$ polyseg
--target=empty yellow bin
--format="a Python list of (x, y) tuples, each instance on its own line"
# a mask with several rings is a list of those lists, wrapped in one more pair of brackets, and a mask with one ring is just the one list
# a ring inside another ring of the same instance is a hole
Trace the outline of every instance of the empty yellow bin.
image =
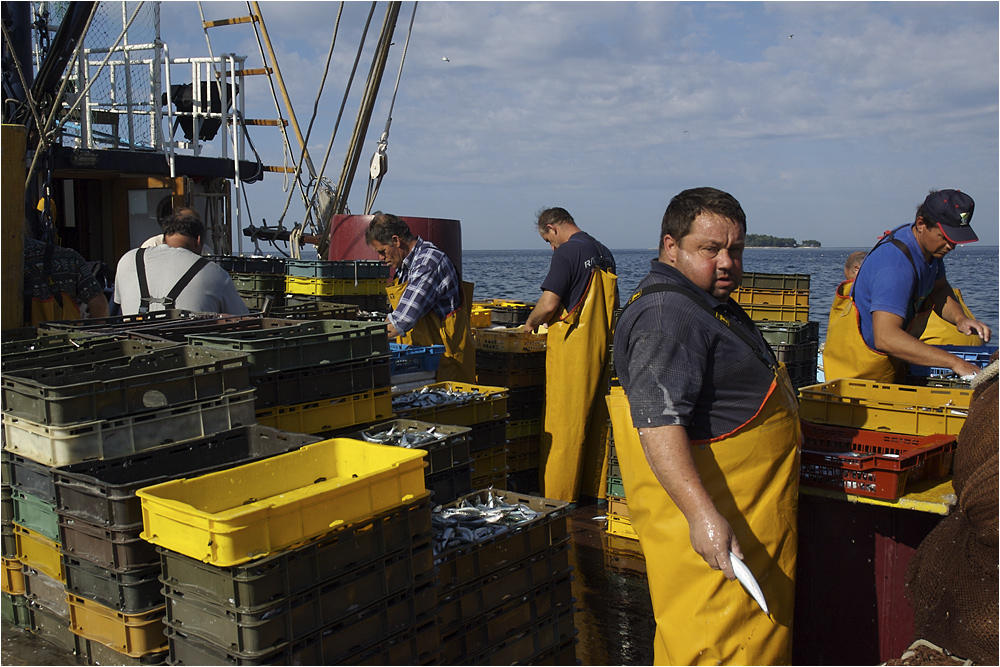
[(235, 565), (285, 549), (311, 538), (366, 519), (428, 495), (424, 480), (424, 450), (386, 446), (345, 438), (336, 438), (308, 445), (301, 449), (230, 469), (187, 479), (175, 480), (137, 490), (141, 502), (144, 528), (141, 536), (149, 542), (217, 566)]

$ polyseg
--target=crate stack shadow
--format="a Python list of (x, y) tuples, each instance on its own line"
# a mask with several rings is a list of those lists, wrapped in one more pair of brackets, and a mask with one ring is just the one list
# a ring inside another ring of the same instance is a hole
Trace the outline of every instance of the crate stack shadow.
[[(509, 417), (506, 447), (507, 488), (523, 493), (537, 493), (540, 489), (541, 442), (543, 427), (545, 392), (545, 368), (546, 350), (544, 334), (528, 333), (519, 330), (532, 310), (534, 304), (496, 299), (478, 304), (488, 315), (488, 321), (473, 331), (476, 347), (476, 361), (477, 379), (481, 384), (508, 387), (508, 405)], [(481, 482), (489, 467), (484, 465), (477, 476)], [(494, 463), (498, 463), (498, 455), (493, 455)]]

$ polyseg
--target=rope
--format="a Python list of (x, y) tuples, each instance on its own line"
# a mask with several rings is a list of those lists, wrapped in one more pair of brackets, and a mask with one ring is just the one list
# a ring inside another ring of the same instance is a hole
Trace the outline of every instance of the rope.
[(387, 118), (386, 124), (371, 164), (371, 177), (368, 184), (364, 214), (370, 214), (382, 180), (387, 170), (387, 156), (386, 151), (393, 110), (397, 95), (404, 63), (412, 31), (418, 2), (414, 2), (413, 10), (406, 39), (403, 47), (399, 69)]
[(358, 66), (376, 6), (376, 2), (373, 2), (367, 19), (363, 33), (351, 72), (340, 107), (332, 134), (327, 146), (319, 173), (323, 174), (329, 159), (337, 132), (345, 109), (348, 98)]
[[(314, 102), (313, 111), (303, 143), (308, 146), (315, 120), (318, 114), (319, 104), (331, 64), (344, 6), (343, 0), (339, 7), (331, 42), (317, 95)], [(290, 190), (278, 222), (282, 224), (290, 205), (292, 193)], [(306, 151), (302, 150), (302, 156), (296, 166), (294, 177), (297, 181), (301, 174)], [(311, 203), (312, 197), (308, 199), (305, 218), (308, 219), (312, 208)]]

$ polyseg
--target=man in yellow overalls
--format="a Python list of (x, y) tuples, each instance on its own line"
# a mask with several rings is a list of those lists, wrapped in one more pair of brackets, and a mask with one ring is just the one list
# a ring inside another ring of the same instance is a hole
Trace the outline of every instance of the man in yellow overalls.
[[(742, 308), (729, 296), (741, 283), (746, 217), (736, 198), (712, 187), (681, 191), (668, 205), (661, 225), (659, 255), (620, 315), (614, 337), (614, 362), (621, 383), (608, 399), (629, 514), (647, 562), (647, 575), (656, 623), (654, 658), (656, 665), (719, 664), (773, 665), (790, 663), (797, 539), (797, 511), (800, 432), (796, 397), (784, 368)], [(758, 581), (770, 617), (735, 580), (732, 558), (741, 559)]]
[(609, 382), (608, 347), (612, 317), (618, 303), (616, 269), (613, 256), (605, 246), (578, 227), (570, 213), (561, 207), (541, 210), (536, 221), (539, 234), (554, 249), (549, 271), (541, 287), (542, 294), (523, 327), (530, 332), (545, 324), (549, 324), (546, 339), (546, 389), (543, 432), (541, 447), (543, 496), (574, 503), (581, 493), (593, 497), (603, 497), (608, 414), (604, 397)]
[(474, 285), (460, 281), (455, 267), (446, 254), (431, 243), (412, 234), (406, 222), (394, 215), (376, 212), (366, 231), (366, 242), (383, 261), (395, 269), (394, 284), (386, 288), (393, 311), (386, 318), (388, 335), (401, 343), (420, 346), (443, 345), (445, 349), (436, 373), (437, 381), (475, 383), (475, 350), (471, 332), (471, 311)]
[[(914, 223), (902, 226), (886, 234), (866, 257), (854, 282), (844, 281), (837, 290), (831, 310), (824, 353), (824, 374), (827, 380), (851, 378), (885, 382), (901, 382), (904, 375), (904, 363), (951, 369), (960, 376), (974, 375), (980, 368), (933, 345), (939, 340), (955, 340), (942, 337), (943, 321), (957, 334), (974, 335), (985, 344), (991, 337), (991, 330), (972, 316), (948, 283), (943, 258), (959, 244), (979, 240), (970, 225), (975, 204), (970, 196), (958, 190), (931, 191), (917, 211)], [(929, 318), (931, 309), (937, 317)]]

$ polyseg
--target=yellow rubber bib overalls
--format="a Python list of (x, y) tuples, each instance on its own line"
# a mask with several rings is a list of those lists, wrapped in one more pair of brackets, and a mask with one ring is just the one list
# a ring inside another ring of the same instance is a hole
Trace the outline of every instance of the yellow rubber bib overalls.
[(737, 581), (728, 581), (720, 570), (712, 570), (691, 545), (688, 522), (651, 471), (632, 421), (628, 401), (620, 387), (613, 387), (607, 399), (631, 522), (638, 535), (647, 564), (647, 574), (656, 624), (654, 659), (656, 665), (722, 664), (775, 665), (791, 663), (791, 636), (795, 590), (794, 582), (797, 550), (797, 512), (800, 432), (796, 398), (782, 363), (758, 414), (731, 434), (712, 442), (692, 443), (692, 451), (699, 474), (718, 511), (729, 521), (740, 543), (746, 563), (760, 585), (771, 614), (769, 619)]
[[(935, 345), (981, 346), (983, 342), (979, 336), (974, 334), (970, 335), (960, 333), (954, 325), (942, 318), (932, 309), (916, 315), (908, 330), (913, 335), (926, 344)], [(952, 289), (965, 317), (974, 319), (975, 317), (965, 303), (959, 289)]]
[(855, 281), (844, 281), (838, 286), (831, 309), (828, 323), (826, 344), (823, 353), (824, 375), (827, 382), (840, 378), (862, 379), (890, 383), (896, 382), (901, 369), (901, 363), (888, 355), (869, 347), (861, 335), (860, 326), (860, 317), (850, 292)]
[(575, 503), (581, 491), (591, 497), (604, 497), (606, 444), (608, 414), (602, 396), (609, 379), (608, 346), (618, 277), (606, 270), (594, 269), (581, 302), (569, 313), (563, 307), (556, 321), (548, 327), (546, 350), (546, 394), (541, 448), (543, 495), (548, 498)]
[[(432, 310), (420, 318), (409, 332), (397, 338), (400, 343), (420, 346), (443, 345), (445, 349), (437, 369), (436, 378), (438, 382), (451, 381), (471, 384), (475, 382), (475, 349), (471, 331), (471, 312), (474, 287), (472, 283), (461, 282), (462, 302), (460, 308), (442, 320)], [(408, 283), (400, 283), (386, 288), (390, 304), (393, 309), (398, 306)]]

